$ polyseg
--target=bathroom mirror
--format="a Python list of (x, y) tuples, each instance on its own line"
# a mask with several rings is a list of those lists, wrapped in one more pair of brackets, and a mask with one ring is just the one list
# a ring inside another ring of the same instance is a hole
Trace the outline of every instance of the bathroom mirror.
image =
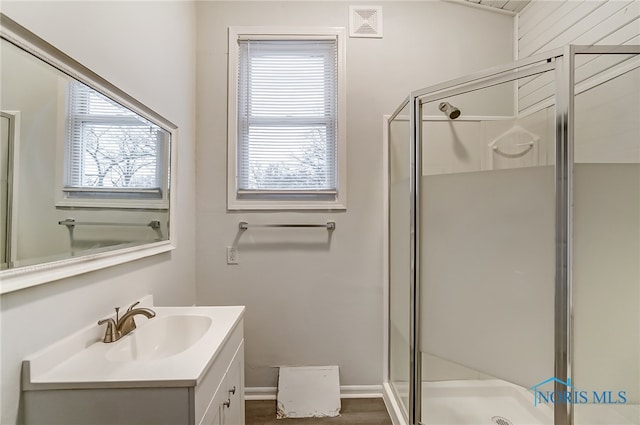
[(0, 294), (171, 250), (175, 236), (171, 224), (173, 197), (171, 172), (178, 127), (93, 72), (4, 15), (0, 15), (0, 78), (1, 141), (0, 151)]

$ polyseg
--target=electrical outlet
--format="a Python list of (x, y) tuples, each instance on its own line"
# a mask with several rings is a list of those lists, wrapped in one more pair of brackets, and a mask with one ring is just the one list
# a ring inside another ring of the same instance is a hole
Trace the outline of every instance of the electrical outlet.
[(238, 252), (237, 247), (229, 246), (227, 248), (227, 264), (233, 265), (234, 264), (238, 264)]

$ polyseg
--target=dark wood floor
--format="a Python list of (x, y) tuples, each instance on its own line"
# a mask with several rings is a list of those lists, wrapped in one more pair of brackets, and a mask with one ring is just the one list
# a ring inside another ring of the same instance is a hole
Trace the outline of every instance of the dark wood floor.
[(382, 398), (371, 398), (367, 399), (341, 399), (341, 416), (329, 418), (312, 418), (296, 419), (292, 418), (282, 419), (276, 419), (276, 401), (246, 401), (246, 425), (333, 425), (391, 425), (392, 423), (384, 404)]

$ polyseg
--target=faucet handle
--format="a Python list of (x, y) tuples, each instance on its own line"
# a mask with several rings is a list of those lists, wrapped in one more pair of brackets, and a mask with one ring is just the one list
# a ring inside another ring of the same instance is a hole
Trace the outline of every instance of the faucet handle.
[(131, 311), (133, 308), (139, 304), (140, 304), (140, 301), (138, 301), (136, 302), (130, 306), (127, 310), (127, 312)]
[(104, 338), (102, 342), (109, 343), (119, 340), (116, 323), (113, 318), (102, 319), (102, 320), (98, 321), (98, 325), (101, 325), (107, 322), (107, 326)]

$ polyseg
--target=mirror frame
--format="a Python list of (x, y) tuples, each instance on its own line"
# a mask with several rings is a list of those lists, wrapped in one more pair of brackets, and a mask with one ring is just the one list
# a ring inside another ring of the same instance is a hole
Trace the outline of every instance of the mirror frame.
[(0, 38), (18, 47), (62, 72), (112, 99), (165, 130), (170, 134), (169, 193), (169, 240), (147, 243), (137, 246), (115, 249), (111, 251), (90, 254), (15, 268), (0, 271), (0, 294), (7, 293), (120, 264), (176, 249), (176, 228), (175, 224), (176, 208), (177, 139), (178, 127), (174, 124), (66, 54), (0, 12)]

